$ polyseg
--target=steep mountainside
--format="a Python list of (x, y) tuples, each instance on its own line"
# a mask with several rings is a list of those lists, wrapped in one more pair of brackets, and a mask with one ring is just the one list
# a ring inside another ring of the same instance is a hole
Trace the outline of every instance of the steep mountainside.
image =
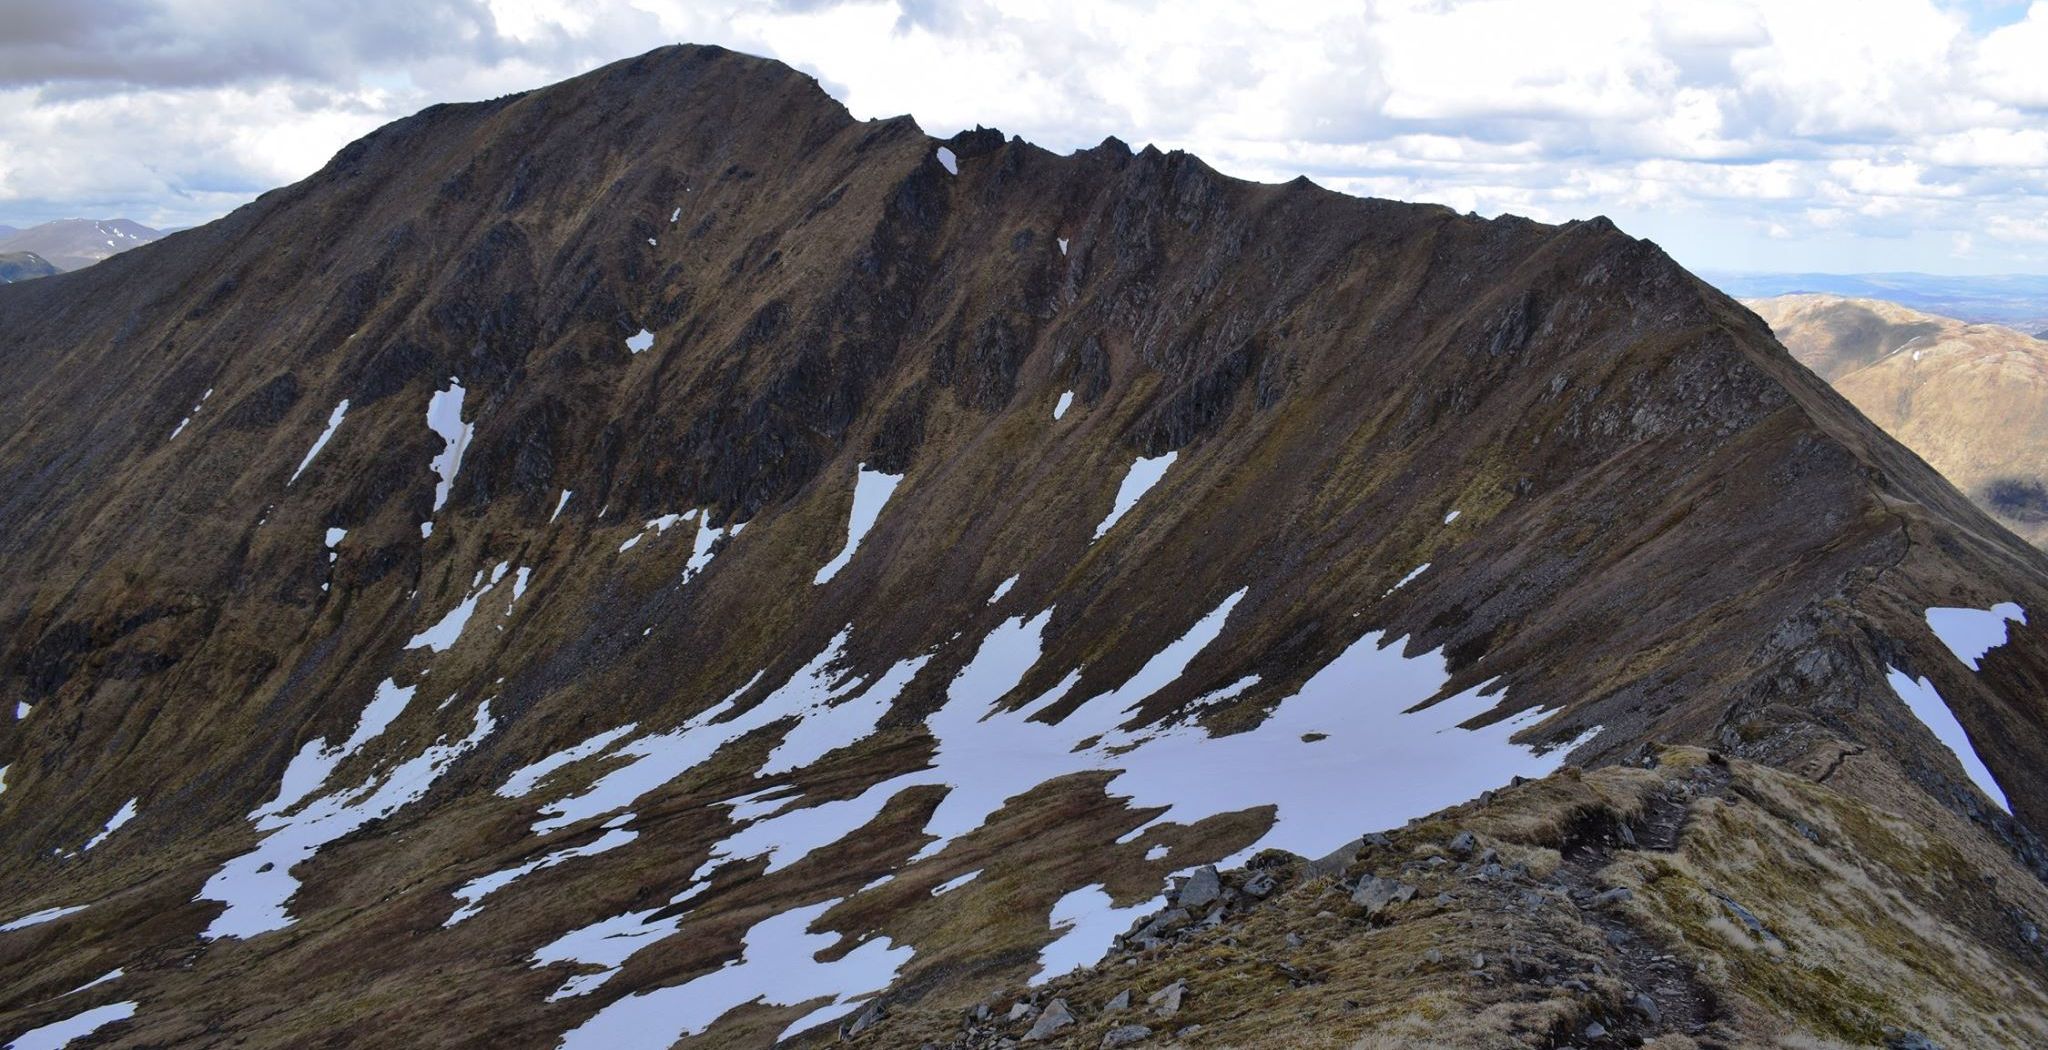
[(41, 256), (60, 270), (68, 271), (90, 266), (115, 254), (154, 241), (162, 235), (157, 231), (125, 219), (99, 220), (69, 219), (49, 222), (0, 236), (0, 252), (31, 252)]
[[(912, 1045), (1000, 989), (1082, 974), (1185, 873), (1177, 907), (1213, 906), (1204, 866), (1298, 861), (1529, 777), (1557, 786), (1674, 743), (1716, 746), (1833, 842), (1910, 844), (1837, 862), (1832, 878), (1909, 868), (1870, 892), (1931, 910), (1930, 924), (1868, 923), (1823, 944), (1784, 928), (1725, 995), (1655, 989), (1668, 1009), (1625, 1030), (1728, 1047), (1917, 1030), (2038, 1036), (2048, 1017), (2012, 984), (2043, 983), (2048, 751), (2048, 564), (1791, 359), (1753, 315), (1602, 219), (1556, 226), (1223, 178), (1192, 157), (1106, 143), (1063, 157), (984, 129), (935, 142), (906, 118), (862, 123), (789, 68), (712, 48), (678, 47), (518, 97), (430, 109), (355, 142), (304, 183), (86, 270), (0, 289), (0, 704), (0, 1034), (70, 1024), (114, 1046), (734, 1046), (827, 1041), (846, 1018), (863, 1046)], [(1855, 1025), (1789, 1006), (1828, 961), (1857, 956), (1850, 983), (1962, 956), (1979, 968), (1959, 1003), (1854, 1001)], [(1605, 925), (1649, 965), (1709, 921), (1678, 896)], [(1335, 1046), (1374, 1033), (1388, 1007), (1366, 981), (1305, 994)], [(1517, 1045), (1558, 1046), (1622, 986), (1580, 982), (1586, 998), (1502, 1028)], [(1333, 860), (1315, 894), (1434, 849), (1426, 825), (1386, 849)], [(1559, 833), (1485, 826), (1512, 849), (1571, 852)], [(1270, 1007), (1256, 984), (1198, 993), (1240, 1015)], [(1696, 882), (1744, 864), (1693, 852), (1678, 859)], [(1747, 850), (1746, 808), (1711, 843)], [(1553, 947), (1592, 945), (1560, 912)]]
[(46, 260), (31, 252), (0, 253), (0, 283), (10, 283), (47, 276), (60, 272)]
[(1972, 324), (1910, 310), (1892, 303), (1821, 295), (1795, 295), (1749, 302), (1794, 356), (1821, 375), (1871, 419), (1923, 457), (2007, 527), (2037, 545), (2048, 544), (2048, 342), (2002, 326)]

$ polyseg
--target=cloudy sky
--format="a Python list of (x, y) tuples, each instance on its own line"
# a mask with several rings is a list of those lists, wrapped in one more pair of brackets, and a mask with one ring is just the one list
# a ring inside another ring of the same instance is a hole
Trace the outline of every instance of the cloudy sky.
[(19, 226), (61, 217), (127, 217), (162, 227), (200, 223), (315, 169), (352, 137), (430, 104), (523, 91), (671, 41), (711, 42), (780, 58), (816, 76), (859, 117), (910, 113), (934, 135), (986, 123), (1063, 152), (1115, 136), (1194, 152), (1228, 174), (1273, 181), (1304, 174), (1329, 188), (1554, 221), (1603, 213), (1697, 269), (1987, 272), (2048, 271), (2048, 0), (1366, 0), (1280, 3), (997, 0), (584, 0), (0, 0), (0, 222)]

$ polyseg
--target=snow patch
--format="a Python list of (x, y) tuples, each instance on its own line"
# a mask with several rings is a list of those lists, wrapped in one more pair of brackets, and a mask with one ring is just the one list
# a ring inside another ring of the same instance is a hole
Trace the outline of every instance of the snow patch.
[(1053, 411), (1053, 417), (1055, 421), (1060, 420), (1071, 405), (1074, 397), (1073, 391), (1069, 390), (1061, 394)]
[(288, 488), (313, 460), (331, 438), (344, 418), (350, 403), (348, 399), (342, 399), (332, 412), (327, 425), (306, 454), (287, 482)]
[(7, 1050), (58, 1050), (111, 1024), (131, 1018), (136, 1013), (137, 1005), (133, 1000), (95, 1007), (65, 1019), (24, 1032), (7, 1046)]
[(588, 843), (555, 851), (521, 865), (487, 874), (471, 880), (454, 891), (454, 896), (465, 902), (443, 923), (444, 927), (452, 927), (481, 911), (484, 898), (534, 872), (558, 865), (572, 859), (595, 855), (624, 846), (638, 838), (639, 833), (621, 828), (608, 828), (603, 835)]
[(1138, 917), (1163, 905), (1164, 897), (1158, 897), (1118, 909), (1101, 884), (1081, 887), (1061, 897), (1052, 908), (1050, 920), (1053, 930), (1065, 932), (1040, 951), (1040, 967), (1029, 983), (1034, 986), (1097, 962), (1113, 944), (1116, 937), (1127, 929)]
[(874, 525), (903, 476), (868, 470), (863, 463), (857, 470), (856, 486), (845, 545), (837, 555), (816, 573), (813, 585), (820, 585), (830, 580), (848, 564), (867, 533)]
[(82, 847), (81, 852), (88, 851), (101, 844), (115, 832), (134, 818), (137, 814), (138, 799), (131, 798), (110, 818), (101, 831), (95, 835)]
[(636, 355), (641, 352), (650, 349), (654, 342), (654, 333), (642, 327), (636, 334), (627, 338), (625, 344), (629, 352)]
[(1975, 670), (1979, 670), (1982, 657), (1992, 649), (2009, 642), (2009, 623), (2015, 621), (2023, 625), (2028, 622), (2025, 610), (2015, 602), (1998, 603), (1987, 610), (1962, 607), (1934, 607), (1926, 610), (1926, 618), (1932, 630), (1957, 658)]
[(573, 491), (565, 489), (561, 492), (556, 507), (548, 520), (551, 525), (560, 515), (562, 511), (573, 495)]
[(820, 962), (817, 955), (840, 944), (840, 934), (812, 934), (809, 929), (839, 900), (835, 899), (773, 915), (749, 929), (740, 960), (679, 985), (629, 995), (613, 1002), (564, 1036), (560, 1045), (565, 1050), (609, 1050), (631, 1046), (666, 1046), (686, 1036), (701, 1033), (729, 1011), (751, 1003), (791, 1006), (823, 998), (830, 1001), (785, 1030), (779, 1038), (786, 1038), (849, 1010), (867, 997), (885, 989), (914, 953), (910, 946), (894, 947), (886, 936), (869, 939), (831, 962)]
[[(1091, 771), (1112, 773), (1105, 793), (1182, 824), (1262, 806), (1274, 807), (1274, 822), (1263, 835), (1221, 865), (1235, 864), (1268, 847), (1318, 857), (1355, 835), (1358, 826), (1392, 826), (1474, 796), (1517, 775), (1541, 777), (1598, 729), (1540, 755), (1511, 740), (1546, 715), (1534, 710), (1472, 730), (1462, 726), (1492, 711), (1501, 698), (1483, 696), (1484, 684), (1422, 707), (1442, 691), (1450, 676), (1440, 650), (1408, 658), (1382, 631), (1367, 633), (1318, 671), (1253, 729), (1218, 738), (1190, 723), (1126, 727), (1143, 701), (1174, 681), (1221, 635), (1244, 591), (1232, 594), (1115, 688), (1083, 699), (1056, 724), (1033, 716), (1072, 700), (1078, 669), (1027, 703), (1005, 703), (1040, 659), (1052, 610), (1006, 619), (984, 637), (925, 724), (937, 743), (928, 766), (884, 781), (851, 798), (806, 805), (782, 786), (730, 800), (736, 825), (690, 880), (697, 893), (723, 865), (764, 857), (770, 873), (858, 831), (905, 789), (936, 786), (948, 789), (923, 828), (934, 840), (913, 859), (924, 859), (981, 826), (1010, 799), (1060, 775)], [(926, 657), (898, 664), (864, 694), (829, 672), (846, 640), (844, 632), (771, 697), (738, 716), (730, 713), (742, 689), (670, 733), (650, 736), (618, 749), (630, 762), (609, 772), (581, 795), (546, 807), (535, 831), (544, 832), (623, 807), (707, 758), (726, 743), (792, 715), (800, 718), (756, 775), (796, 769), (867, 733)], [(1156, 900), (1118, 909), (1099, 886), (1066, 895), (1053, 912), (1053, 923), (1066, 932), (1047, 948), (1039, 974), (1046, 978), (1095, 960), (1133, 914), (1157, 905)], [(650, 924), (653, 909), (608, 919), (577, 932), (607, 957), (572, 956), (610, 967), (680, 928), (681, 917)], [(586, 1036), (615, 1035), (656, 1015), (681, 1016), (666, 991), (627, 998), (594, 1018)], [(692, 1004), (700, 1026), (777, 985), (762, 978), (731, 1003), (709, 993)], [(608, 979), (610, 971), (572, 979), (557, 995), (580, 994)], [(1251, 687), (1249, 676), (1220, 691), (1227, 696)], [(1353, 800), (1342, 808), (1327, 804), (1333, 796)]]
[[(664, 908), (651, 908), (604, 919), (569, 932), (536, 950), (531, 957), (535, 966), (564, 963), (603, 967), (599, 972), (573, 976), (548, 997), (550, 1002), (589, 993), (608, 981), (630, 957), (641, 949), (676, 932), (689, 912), (680, 912), (665, 918), (654, 918)], [(683, 903), (692, 895), (690, 890), (670, 899), (669, 906)], [(639, 1043), (625, 1043), (621, 1046), (635, 1046)]]
[[(770, 872), (865, 826), (900, 791), (931, 784), (950, 788), (923, 828), (934, 839), (915, 859), (929, 857), (980, 826), (1009, 799), (1055, 777), (1088, 770), (1117, 772), (1104, 789), (1134, 809), (1158, 807), (1181, 824), (1262, 805), (1275, 806), (1275, 822), (1262, 837), (1222, 864), (1234, 864), (1269, 846), (1318, 857), (1354, 835), (1356, 826), (1388, 826), (1468, 799), (1517, 775), (1541, 777), (1561, 764), (1570, 746), (1537, 755), (1510, 740), (1545, 714), (1534, 710), (1475, 730), (1460, 727), (1497, 705), (1474, 688), (1412, 712), (1440, 691), (1449, 674), (1439, 651), (1408, 658), (1379, 631), (1365, 635), (1308, 680), (1256, 729), (1215, 738), (1195, 724), (1122, 729), (1139, 703), (1177, 678), (1219, 634), (1243, 592), (1232, 595), (1116, 689), (1086, 700), (1056, 724), (1032, 717), (1065, 698), (1078, 679), (1076, 671), (1029, 703), (998, 708), (1038, 661), (1050, 609), (1029, 620), (1011, 618), (992, 630), (949, 688), (947, 702), (926, 721), (937, 743), (930, 767), (879, 783), (856, 797), (779, 813), (739, 831), (715, 848), (700, 878), (720, 863), (770, 854)], [(1331, 797), (1354, 798), (1356, 806), (1329, 807)]]
[(953, 151), (946, 147), (942, 146), (935, 151), (937, 159), (949, 174), (954, 175), (958, 174), (957, 158)]
[(707, 567), (713, 558), (712, 549), (719, 540), (728, 536), (737, 536), (744, 527), (744, 522), (726, 527), (713, 527), (708, 524), (711, 511), (707, 509), (697, 509), (681, 514), (668, 514), (645, 522), (641, 531), (621, 544), (618, 551), (624, 553), (634, 547), (651, 532), (657, 537), (680, 522), (694, 522), (696, 526), (692, 552), (685, 566), (682, 581), (686, 582)]
[(1445, 525), (1453, 524), (1461, 515), (1461, 511), (1457, 509), (1453, 509), (1447, 513), (1442, 520)]
[(67, 996), (77, 994), (97, 986), (117, 980), (124, 976), (124, 969), (117, 968), (112, 971), (63, 994)]
[(465, 390), (454, 377), (450, 377), (448, 389), (436, 391), (429, 400), (426, 417), (428, 427), (444, 439), (444, 447), (430, 465), (438, 477), (432, 511), (437, 513), (445, 504), (473, 433), (473, 423), (463, 423), (461, 416)]
[(36, 926), (85, 910), (86, 904), (76, 906), (63, 906), (48, 908), (37, 911), (0, 925), (0, 933), (11, 932)]
[(1894, 691), (1918, 719), (1955, 755), (1967, 776), (2004, 811), (2011, 813), (2009, 801), (1996, 780), (1971, 743), (1968, 733), (1956, 718), (1951, 708), (1928, 679), (1912, 677), (1894, 668), (1889, 668), (1888, 681)]
[(209, 388), (204, 393), (199, 401), (189, 410), (188, 415), (181, 420), (174, 429), (169, 439), (173, 440), (181, 434), (191, 421), (200, 411), (204, 403), (214, 392), (213, 388)]
[(1390, 595), (1412, 582), (1425, 572), (1431, 567), (1431, 563), (1425, 562), (1409, 572), (1384, 593), (1383, 597)]
[[(763, 700), (743, 712), (733, 713), (738, 699), (752, 688), (760, 674), (724, 699), (669, 732), (646, 735), (614, 749), (616, 755), (629, 761), (603, 774), (584, 791), (544, 806), (533, 830), (539, 835), (633, 805), (637, 800), (707, 760), (728, 743), (792, 716), (799, 720), (770, 753), (756, 776), (768, 776), (809, 765), (829, 752), (867, 737), (903, 688), (930, 657), (922, 656), (899, 662), (871, 683), (834, 673), (830, 668), (841, 659), (848, 632), (842, 631), (819, 654)], [(767, 843), (760, 851), (773, 853), (785, 844)], [(716, 863), (717, 848), (707, 868)], [(783, 866), (771, 861), (770, 870)]]
[(987, 604), (993, 605), (1006, 595), (1019, 580), (1020, 575), (1013, 575), (1000, 583), (988, 599)]
[(631, 733), (636, 727), (636, 723), (629, 724), (596, 734), (575, 745), (531, 763), (514, 772), (495, 792), (502, 797), (511, 798), (522, 797), (532, 792), (545, 777), (561, 768), (603, 752), (619, 739)]
[(935, 886), (930, 892), (933, 897), (939, 896), (961, 887), (977, 878), (982, 871), (977, 869)]
[(1251, 673), (1223, 687), (1213, 690), (1198, 697), (1188, 705), (1188, 711), (1193, 712), (1205, 708), (1222, 704), (1234, 699), (1258, 684), (1261, 680), (1261, 676)]
[(468, 596), (434, 624), (411, 638), (405, 648), (425, 648), (431, 651), (441, 651), (452, 647), (459, 638), (468, 621), (473, 615), (482, 593), (479, 591)]
[[(373, 821), (385, 818), (422, 797), (455, 760), (470, 751), (496, 727), (486, 700), (475, 710), (471, 734), (452, 743), (435, 742), (420, 754), (356, 787), (339, 789), (296, 808), (275, 802), (251, 814), (259, 830), (269, 833), (248, 852), (232, 859), (209, 879), (194, 900), (214, 900), (227, 905), (202, 935), (209, 940), (230, 936), (247, 938), (287, 927), (295, 921), (287, 909), (300, 884), (290, 872), (325, 846)], [(372, 723), (369, 709), (343, 752), (368, 741), (363, 731)], [(315, 787), (324, 786), (331, 762)]]
[(338, 545), (347, 535), (347, 529), (330, 527), (326, 530), (324, 538), (324, 545), (328, 553), (329, 569), (329, 579), (322, 582), (321, 589), (324, 593), (330, 589), (332, 569), (338, 559)]
[(1111, 512), (1098, 526), (1093, 539), (1100, 539), (1158, 482), (1177, 457), (1177, 452), (1171, 451), (1159, 457), (1147, 458), (1140, 457), (1134, 462), (1121, 483)]

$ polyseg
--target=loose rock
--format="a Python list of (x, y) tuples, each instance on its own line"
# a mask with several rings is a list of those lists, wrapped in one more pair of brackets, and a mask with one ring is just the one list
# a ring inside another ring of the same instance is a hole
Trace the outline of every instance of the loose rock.
[(1409, 884), (1372, 875), (1364, 875), (1351, 896), (1352, 902), (1365, 908), (1368, 914), (1376, 916), (1392, 903), (1405, 902), (1413, 898), (1417, 888)]
[(1153, 1030), (1145, 1025), (1130, 1024), (1115, 1027), (1106, 1032), (1100, 1045), (1105, 1050), (1112, 1048), (1127, 1046), (1141, 1042), (1151, 1037)]
[(1176, 980), (1148, 997), (1147, 1002), (1159, 1016), (1171, 1016), (1179, 1011), (1186, 988), (1186, 980)]
[(1216, 868), (1212, 865), (1205, 865), (1196, 869), (1181, 889), (1177, 901), (1180, 906), (1191, 911), (1203, 908), (1218, 900), (1221, 895), (1221, 882)]
[(851, 1020), (843, 1029), (843, 1034), (849, 1038), (860, 1034), (877, 1024), (886, 1017), (886, 1013), (879, 1001), (872, 1001)]
[(1037, 1041), (1049, 1038), (1056, 1032), (1075, 1023), (1074, 1017), (1062, 998), (1053, 998), (1024, 1037), (1026, 1041)]

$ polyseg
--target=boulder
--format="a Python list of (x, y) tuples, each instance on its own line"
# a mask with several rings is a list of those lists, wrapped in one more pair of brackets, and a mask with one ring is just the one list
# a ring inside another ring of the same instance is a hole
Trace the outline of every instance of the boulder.
[(1196, 869), (1181, 888), (1176, 902), (1179, 906), (1192, 912), (1209, 906), (1220, 898), (1222, 890), (1219, 874), (1213, 865), (1205, 865)]
[(1150, 1038), (1153, 1033), (1152, 1029), (1143, 1025), (1129, 1024), (1113, 1027), (1106, 1032), (1100, 1045), (1104, 1050), (1132, 1045)]
[(879, 1001), (872, 1001), (841, 1029), (844, 1037), (851, 1038), (861, 1034), (874, 1026), (887, 1016), (886, 1012)]
[(1040, 1041), (1051, 1037), (1054, 1033), (1075, 1023), (1075, 1018), (1063, 1000), (1055, 997), (1043, 1010), (1025, 1036), (1025, 1041)]
[(1588, 902), (1589, 907), (1599, 908), (1631, 900), (1633, 896), (1632, 890), (1626, 887), (1614, 887), (1595, 894)]
[(1358, 855), (1366, 839), (1356, 839), (1324, 856), (1309, 862), (1304, 869), (1304, 877), (1311, 879), (1322, 876), (1337, 875), (1356, 861)]
[(1391, 904), (1411, 900), (1417, 889), (1413, 885), (1368, 874), (1361, 877), (1351, 897), (1353, 903), (1364, 907), (1369, 915), (1377, 915)]

